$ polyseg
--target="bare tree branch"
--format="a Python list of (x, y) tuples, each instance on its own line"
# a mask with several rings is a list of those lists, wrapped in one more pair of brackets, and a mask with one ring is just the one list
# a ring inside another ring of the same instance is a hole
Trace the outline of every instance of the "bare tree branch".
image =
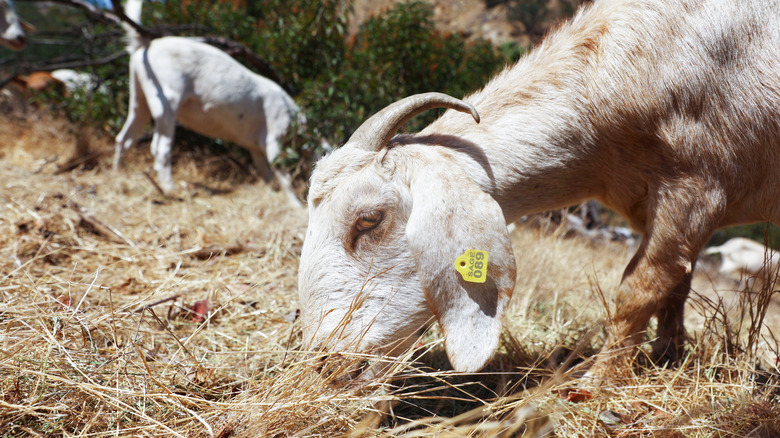
[(112, 62), (127, 55), (127, 53), (123, 51), (119, 51), (108, 56), (96, 59), (77, 60), (46, 65), (46, 66), (33, 71), (49, 71), (59, 69), (72, 69), (107, 64)]

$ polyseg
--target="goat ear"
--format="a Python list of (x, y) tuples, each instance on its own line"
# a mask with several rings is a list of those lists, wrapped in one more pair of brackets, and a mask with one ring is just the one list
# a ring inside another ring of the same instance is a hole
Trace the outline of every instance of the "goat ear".
[[(411, 181), (412, 210), (406, 228), (406, 237), (416, 261), (417, 274), (429, 306), (439, 322), (445, 337), (445, 346), (451, 365), (458, 371), (471, 372), (480, 370), (492, 356), (498, 345), (501, 328), (501, 318), (514, 288), (516, 267), (503, 213), (497, 202), (482, 190), (457, 166), (449, 166), (438, 173), (429, 166)], [(487, 277), (484, 283), (468, 282), (455, 268), (456, 259), (470, 249), (482, 250), (488, 253)]]

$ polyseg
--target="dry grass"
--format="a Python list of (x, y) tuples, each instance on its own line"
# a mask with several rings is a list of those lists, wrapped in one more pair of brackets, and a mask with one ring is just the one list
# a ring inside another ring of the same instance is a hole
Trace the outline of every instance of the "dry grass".
[(131, 151), (129, 164), (118, 174), (111, 173), (108, 154), (57, 175), (78, 143), (98, 151), (110, 149), (111, 140), (94, 134), (75, 136), (60, 120), (34, 114), (28, 120), (0, 118), (0, 436), (539, 436), (548, 432), (558, 436), (779, 436), (778, 344), (770, 333), (779, 327), (775, 302), (762, 326), (736, 296), (767, 300), (772, 292), (737, 295), (725, 290), (735, 285), (702, 271), (695, 283), (699, 295), (690, 306), (693, 341), (684, 364), (667, 369), (646, 365), (608, 387), (578, 389), (567, 367), (586, 361), (603, 341), (603, 321), (607, 316), (600, 293), (609, 302), (629, 253), (618, 244), (598, 244), (520, 228), (513, 236), (520, 276), (508, 317), (502, 349), (485, 372), (475, 375), (452, 375), (435, 331), (425, 335), (415, 353), (397, 362), (398, 377), (392, 382), (345, 383), (342, 378), (365, 358), (353, 357), (320, 376), (318, 359), (301, 351), (299, 328), (295, 322), (297, 264), (306, 223), (305, 213), (288, 209), (284, 196), (243, 175), (241, 163), (206, 151), (183, 153), (176, 158), (176, 180), (183, 181), (179, 199), (162, 197), (143, 173), (151, 167), (147, 151)]

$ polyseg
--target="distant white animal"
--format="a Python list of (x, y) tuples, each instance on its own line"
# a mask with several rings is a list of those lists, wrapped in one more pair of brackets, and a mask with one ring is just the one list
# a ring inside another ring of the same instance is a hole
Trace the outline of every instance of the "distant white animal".
[(0, 45), (15, 51), (23, 49), (26, 44), (26, 38), (24, 30), (33, 30), (32, 26), (19, 18), (15, 11), (13, 2), (10, 0), (0, 0)]
[[(506, 224), (522, 216), (596, 199), (621, 215), (644, 237), (623, 275), (604, 346), (590, 372), (604, 378), (628, 368), (653, 316), (659, 323), (653, 352), (660, 358), (675, 358), (686, 339), (683, 314), (697, 257), (715, 229), (730, 225), (765, 220), (780, 221), (780, 0), (598, 0), (583, 7), (572, 20), (547, 37), (537, 49), (493, 78), (483, 89), (462, 100), (439, 94), (412, 95), (383, 109), (362, 124), (344, 146), (319, 162), (309, 183), (309, 223), (299, 266), (299, 291), (304, 344), (327, 351), (398, 353), (413, 342), (420, 329), (438, 320), (448, 356), (456, 371), (476, 371), (484, 366), (499, 346), (502, 318), (514, 288), (516, 268)], [(418, 134), (394, 136), (403, 124), (418, 113), (435, 107), (452, 108)], [(462, 274), (462, 254), (471, 249), (489, 252), (484, 284)]]
[[(135, 144), (147, 122), (154, 118), (155, 127), (150, 150), (155, 157), (154, 165), (161, 187), (167, 191), (173, 190), (174, 186), (171, 169), (171, 150), (177, 121), (183, 126), (203, 135), (232, 141), (249, 150), (255, 167), (267, 183), (275, 176), (293, 204), (302, 205), (293, 190), (288, 173), (271, 168), (270, 164), (281, 152), (281, 141), (296, 119), (300, 125), (306, 121), (291, 97), (276, 83), (254, 73), (219, 49), (193, 38), (165, 37), (149, 40), (140, 37), (136, 31), (124, 24), (129, 37), (130, 67), (130, 96), (128, 117), (116, 139), (114, 161), (114, 169), (118, 167), (122, 152)], [(126, 5), (126, 15), (134, 21), (140, 22), (142, 0), (129, 0)]]
[(720, 254), (722, 260), (719, 271), (724, 274), (739, 277), (753, 277), (758, 276), (764, 272), (771, 272), (773, 268), (777, 267), (780, 260), (780, 253), (771, 249), (760, 243), (746, 238), (737, 237), (729, 240), (722, 245), (708, 248), (705, 250), (705, 254), (711, 255)]
[(71, 93), (78, 90), (96, 91), (107, 92), (108, 90), (105, 84), (99, 85), (99, 80), (96, 76), (86, 72), (81, 72), (70, 69), (58, 69), (51, 71), (51, 76), (60, 81), (65, 85), (67, 91)]

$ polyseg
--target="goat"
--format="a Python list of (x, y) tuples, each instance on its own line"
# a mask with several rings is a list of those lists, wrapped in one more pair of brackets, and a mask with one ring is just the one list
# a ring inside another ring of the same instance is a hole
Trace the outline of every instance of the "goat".
[(33, 30), (32, 26), (19, 18), (15, 11), (12, 0), (0, 0), (0, 45), (12, 50), (18, 51), (24, 48), (26, 44), (26, 38), (24, 30)]
[[(129, 37), (130, 67), (130, 94), (127, 120), (116, 138), (113, 168), (117, 169), (123, 151), (135, 145), (145, 124), (153, 118), (155, 126), (151, 146), (155, 168), (161, 186), (166, 192), (174, 189), (171, 171), (171, 150), (177, 121), (186, 128), (206, 136), (229, 140), (247, 149), (262, 178), (268, 183), (275, 176), (293, 204), (302, 205), (293, 191), (289, 174), (273, 169), (269, 165), (281, 152), (280, 140), (285, 136), (294, 119), (303, 124), (305, 119), (292, 99), (278, 84), (254, 73), (217, 48), (192, 38), (168, 36), (150, 40), (142, 38), (128, 24), (124, 24)], [(136, 23), (140, 22), (142, 0), (129, 0), (126, 5), (126, 15)]]
[(780, 254), (773, 250), (766, 247), (760, 243), (749, 239), (737, 237), (730, 239), (722, 245), (708, 248), (704, 252), (708, 255), (720, 254), (721, 258), (721, 264), (718, 272), (726, 275), (756, 277), (768, 271), (770, 272), (777, 267), (780, 260)]
[[(309, 181), (309, 222), (299, 265), (299, 295), (305, 345), (328, 352), (344, 350), (396, 354), (409, 346), (420, 329), (438, 320), (448, 356), (455, 371), (477, 371), (486, 364), (498, 346), (501, 319), (514, 289), (516, 268), (506, 224), (524, 215), (595, 199), (622, 215), (643, 237), (618, 286), (616, 308), (607, 324), (607, 341), (588, 372), (596, 380), (613, 374), (632, 361), (652, 316), (659, 320), (653, 348), (658, 358), (674, 359), (685, 339), (683, 312), (697, 256), (715, 229), (733, 224), (780, 219), (780, 63), (780, 0), (612, 0), (588, 4), (526, 56), (494, 77), (483, 89), (461, 100), (437, 93), (410, 96), (388, 106), (361, 124), (344, 146), (319, 162)], [(487, 282), (468, 282), (456, 268), (455, 262), (469, 248), (488, 252)], [(435, 107), (452, 108), (418, 134), (393, 135), (412, 116)]]

